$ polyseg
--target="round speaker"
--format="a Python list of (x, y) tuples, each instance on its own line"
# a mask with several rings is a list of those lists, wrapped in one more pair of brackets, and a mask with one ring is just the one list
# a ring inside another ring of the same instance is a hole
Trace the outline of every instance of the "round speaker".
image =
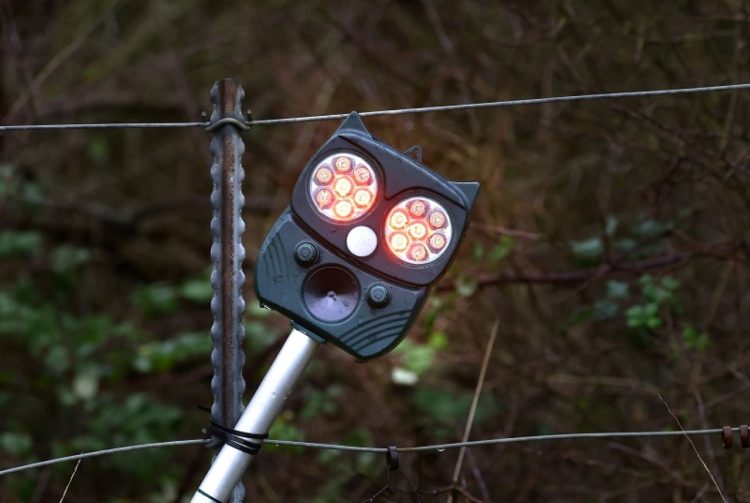
[(337, 266), (326, 266), (316, 270), (308, 276), (303, 286), (303, 299), (306, 306), (312, 315), (323, 321), (330, 322), (335, 322), (343, 320), (353, 313), (359, 300), (359, 286), (354, 276), (346, 270)]

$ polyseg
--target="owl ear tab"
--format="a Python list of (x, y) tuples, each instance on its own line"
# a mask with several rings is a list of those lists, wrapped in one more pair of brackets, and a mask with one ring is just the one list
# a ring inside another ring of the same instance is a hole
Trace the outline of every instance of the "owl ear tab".
[(346, 130), (353, 130), (371, 136), (369, 132), (362, 121), (360, 115), (356, 112), (351, 112), (341, 124), (337, 130), (337, 133), (342, 132)]
[(467, 210), (471, 208), (477, 196), (480, 186), (479, 182), (452, 182), (453, 186), (461, 193), (467, 206)]
[(415, 145), (402, 152), (406, 155), (416, 160), (421, 163), (423, 155), (423, 148), (419, 145)]

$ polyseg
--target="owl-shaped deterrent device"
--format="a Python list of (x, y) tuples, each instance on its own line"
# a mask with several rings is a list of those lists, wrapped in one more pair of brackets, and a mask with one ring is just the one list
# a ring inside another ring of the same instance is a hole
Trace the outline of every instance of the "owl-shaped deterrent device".
[(255, 289), (260, 303), (286, 315), (297, 329), (309, 335), (335, 344), (360, 360), (366, 360), (384, 353), (396, 346), (414, 321), (432, 286), (444, 272), (454, 255), (466, 228), (470, 210), (479, 189), (478, 182), (452, 182), (435, 173), (409, 154), (400, 152), (372, 136), (356, 113), (352, 113), (306, 165), (295, 186), (291, 202), (271, 229), (260, 250), (255, 265)]

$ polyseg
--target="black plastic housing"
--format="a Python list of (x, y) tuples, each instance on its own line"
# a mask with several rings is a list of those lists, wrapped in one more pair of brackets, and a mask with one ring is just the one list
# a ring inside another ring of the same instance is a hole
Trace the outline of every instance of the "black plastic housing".
[[(480, 185), (475, 182), (452, 182), (430, 170), (420, 162), (374, 138), (367, 130), (356, 113), (352, 113), (310, 160), (299, 177), (293, 192), (291, 203), (271, 229), (262, 246), (256, 261), (254, 280), (256, 293), (261, 303), (288, 316), (300, 330), (335, 344), (359, 359), (364, 360), (383, 354), (397, 345), (413, 322), (425, 300), (430, 287), (445, 272), (465, 231), (470, 211)], [(356, 154), (369, 162), (376, 173), (379, 185), (374, 207), (360, 219), (343, 223), (335, 223), (323, 217), (316, 209), (308, 191), (310, 177), (319, 161), (337, 152)], [(433, 263), (414, 265), (398, 260), (387, 250), (382, 238), (386, 216), (394, 204), (405, 198), (418, 195), (427, 196), (439, 202), (449, 214), (453, 235), (445, 252)], [(349, 315), (338, 321), (330, 322), (314, 316), (304, 298), (311, 296), (310, 276), (323, 267), (340, 268), (350, 273), (356, 281), (346, 286)], [(353, 256), (347, 249), (346, 240), (349, 231), (356, 226), (367, 226), (377, 234), (379, 243), (374, 252), (366, 257)], [(312, 264), (295, 259), (295, 250), (300, 243), (313, 243), (317, 248), (316, 262)], [(367, 300), (367, 292), (373, 285), (383, 285), (388, 289), (389, 301), (381, 306)]]

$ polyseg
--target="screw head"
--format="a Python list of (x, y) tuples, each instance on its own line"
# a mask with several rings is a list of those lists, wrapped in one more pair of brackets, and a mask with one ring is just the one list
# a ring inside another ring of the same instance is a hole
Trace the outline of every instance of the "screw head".
[(389, 303), (390, 299), (390, 295), (389, 291), (385, 285), (379, 284), (375, 284), (368, 289), (367, 296), (367, 300), (369, 305), (374, 308), (380, 308), (385, 307)]
[(318, 259), (318, 255), (319, 255), (317, 247), (312, 243), (308, 242), (303, 242), (298, 244), (295, 250), (294, 257), (298, 264), (304, 267), (308, 267), (314, 264)]

